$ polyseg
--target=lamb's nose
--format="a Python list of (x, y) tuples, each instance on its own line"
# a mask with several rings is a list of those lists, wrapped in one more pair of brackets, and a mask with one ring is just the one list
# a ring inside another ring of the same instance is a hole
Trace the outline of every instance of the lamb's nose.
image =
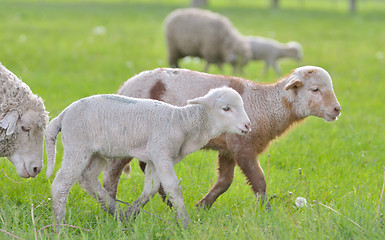
[(250, 123), (246, 123), (248, 124), (245, 124), (245, 127), (249, 132), (251, 128), (250, 126)]

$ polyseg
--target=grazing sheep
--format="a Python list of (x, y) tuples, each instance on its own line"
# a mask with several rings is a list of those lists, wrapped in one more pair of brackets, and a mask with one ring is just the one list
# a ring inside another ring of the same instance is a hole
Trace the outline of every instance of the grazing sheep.
[(43, 143), (44, 139), (44, 131), (48, 121), (48, 114), (45, 110), (43, 102), (41, 98), (33, 94), (29, 87), (0, 63), (0, 153), (0, 157), (7, 157), (15, 167), (18, 175), (23, 178), (36, 177), (42, 168), (44, 147)]
[[(203, 95), (212, 88), (224, 86), (232, 87), (240, 93), (243, 99), (246, 111), (251, 120), (252, 131), (244, 137), (226, 133), (210, 141), (204, 148), (218, 151), (218, 180), (204, 198), (198, 202), (197, 206), (210, 207), (219, 196), (227, 190), (233, 181), (234, 169), (236, 165), (240, 167), (256, 195), (260, 194), (263, 204), (266, 188), (266, 184), (263, 171), (257, 158), (268, 146), (271, 141), (281, 135), (294, 124), (309, 116), (316, 116), (328, 121), (336, 120), (340, 113), (341, 109), (332, 87), (332, 81), (327, 71), (319, 67), (305, 66), (296, 69), (289, 75), (274, 84), (262, 84), (239, 78), (228, 76), (214, 75), (182, 69), (158, 69), (143, 72), (126, 81), (118, 91), (118, 94), (141, 98), (152, 98), (180, 106), (185, 104), (186, 99), (193, 98)], [(104, 186), (115, 199), (118, 182), (123, 169), (130, 159), (124, 159), (114, 162), (104, 170)]]
[(268, 71), (270, 66), (272, 66), (279, 77), (281, 74), (281, 70), (277, 64), (277, 60), (281, 58), (292, 58), (298, 61), (302, 60), (302, 48), (300, 44), (296, 42), (291, 42), (284, 44), (271, 39), (264, 38), (260, 37), (248, 36), (250, 37), (245, 37), (249, 43), (252, 53), (252, 60), (264, 60), (265, 62), (264, 75), (266, 75)]
[(244, 38), (233, 26), (229, 20), (225, 17), (207, 10), (191, 8), (185, 9), (178, 9), (169, 14), (165, 21), (165, 31), (167, 42), (169, 63), (171, 67), (178, 67), (178, 60), (186, 56), (193, 56), (202, 58), (207, 61), (204, 71), (207, 72), (210, 63), (215, 63), (222, 71), (222, 63), (230, 63), (233, 67), (234, 73), (242, 71), (242, 67), (248, 62), (251, 57), (251, 51), (247, 42)]
[(161, 183), (176, 210), (178, 219), (186, 226), (190, 220), (184, 205), (181, 189), (176, 175), (173, 166), (180, 161), (188, 154), (201, 148), (211, 139), (225, 132), (244, 134), (250, 131), (250, 121), (243, 107), (242, 97), (232, 88), (222, 87), (209, 92), (206, 96), (187, 101), (188, 106), (178, 107), (154, 100), (129, 98), (117, 95), (97, 95), (82, 99), (73, 103), (68, 107), (57, 117), (51, 121), (47, 128), (46, 134), (47, 156), (48, 160), (47, 177), (51, 176), (54, 168), (56, 137), (60, 130), (64, 151), (62, 166), (52, 184), (52, 196), (53, 208), (58, 224), (65, 218), (65, 206), (71, 186), (78, 180), (83, 189), (100, 201), (104, 209), (114, 215), (116, 202), (100, 184), (97, 177), (107, 163), (106, 158), (112, 161), (125, 157), (135, 157), (146, 163), (144, 189), (141, 195), (127, 211), (125, 217), (120, 217), (127, 219), (138, 214), (140, 210), (158, 190)]

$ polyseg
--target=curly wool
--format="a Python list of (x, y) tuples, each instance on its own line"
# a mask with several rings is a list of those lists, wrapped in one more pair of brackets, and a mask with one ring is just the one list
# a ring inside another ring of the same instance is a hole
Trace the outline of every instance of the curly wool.
[[(34, 95), (28, 85), (23, 82), (14, 74), (6, 68), (0, 63), (0, 119), (2, 119), (8, 112), (13, 111), (17, 111), (20, 116), (28, 110), (32, 110), (41, 113), (36, 121), (39, 126), (42, 127), (46, 126), (48, 122), (48, 114), (45, 110), (44, 104), (42, 99), (36, 95)], [(17, 132), (14, 133), (6, 137), (6, 130), (1, 128), (0, 129), (0, 157), (5, 156), (9, 156), (15, 151), (16, 147)]]
[(16, 134), (9, 135), (7, 136), (5, 135), (5, 131), (1, 130), (0, 131), (0, 156), (9, 156), (16, 151)]

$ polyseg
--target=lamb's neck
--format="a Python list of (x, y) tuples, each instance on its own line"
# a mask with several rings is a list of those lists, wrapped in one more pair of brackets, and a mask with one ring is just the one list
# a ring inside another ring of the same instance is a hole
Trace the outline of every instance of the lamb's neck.
[(290, 57), (290, 55), (287, 50), (287, 46), (283, 45), (282, 45), (281, 49), (280, 49), (278, 58), (283, 58)]
[(267, 131), (272, 139), (277, 137), (284, 133), (291, 126), (295, 123), (303, 119), (296, 114), (295, 106), (293, 103), (293, 97), (289, 91), (285, 90), (285, 86), (287, 82), (286, 79), (280, 81), (273, 84), (263, 86), (255, 95), (258, 99), (258, 100), (254, 102), (258, 102), (258, 106), (253, 110), (256, 114), (259, 127), (264, 129), (264, 132)]
[(183, 128), (186, 132), (187, 141), (190, 141), (200, 145), (199, 148), (203, 147), (209, 140), (219, 135), (220, 133), (213, 125), (211, 122), (207, 112), (202, 106), (198, 105), (188, 105), (183, 107), (183, 111), (180, 111), (180, 119), (182, 119)]

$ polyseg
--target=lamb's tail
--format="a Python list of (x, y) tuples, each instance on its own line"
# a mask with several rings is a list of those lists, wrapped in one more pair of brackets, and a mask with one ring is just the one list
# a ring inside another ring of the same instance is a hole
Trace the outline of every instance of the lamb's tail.
[(56, 151), (56, 141), (58, 133), (61, 131), (61, 124), (64, 113), (63, 111), (62, 113), (51, 121), (48, 125), (46, 129), (46, 143), (47, 163), (47, 173), (46, 171), (47, 178), (51, 177), (53, 173), (55, 165)]

